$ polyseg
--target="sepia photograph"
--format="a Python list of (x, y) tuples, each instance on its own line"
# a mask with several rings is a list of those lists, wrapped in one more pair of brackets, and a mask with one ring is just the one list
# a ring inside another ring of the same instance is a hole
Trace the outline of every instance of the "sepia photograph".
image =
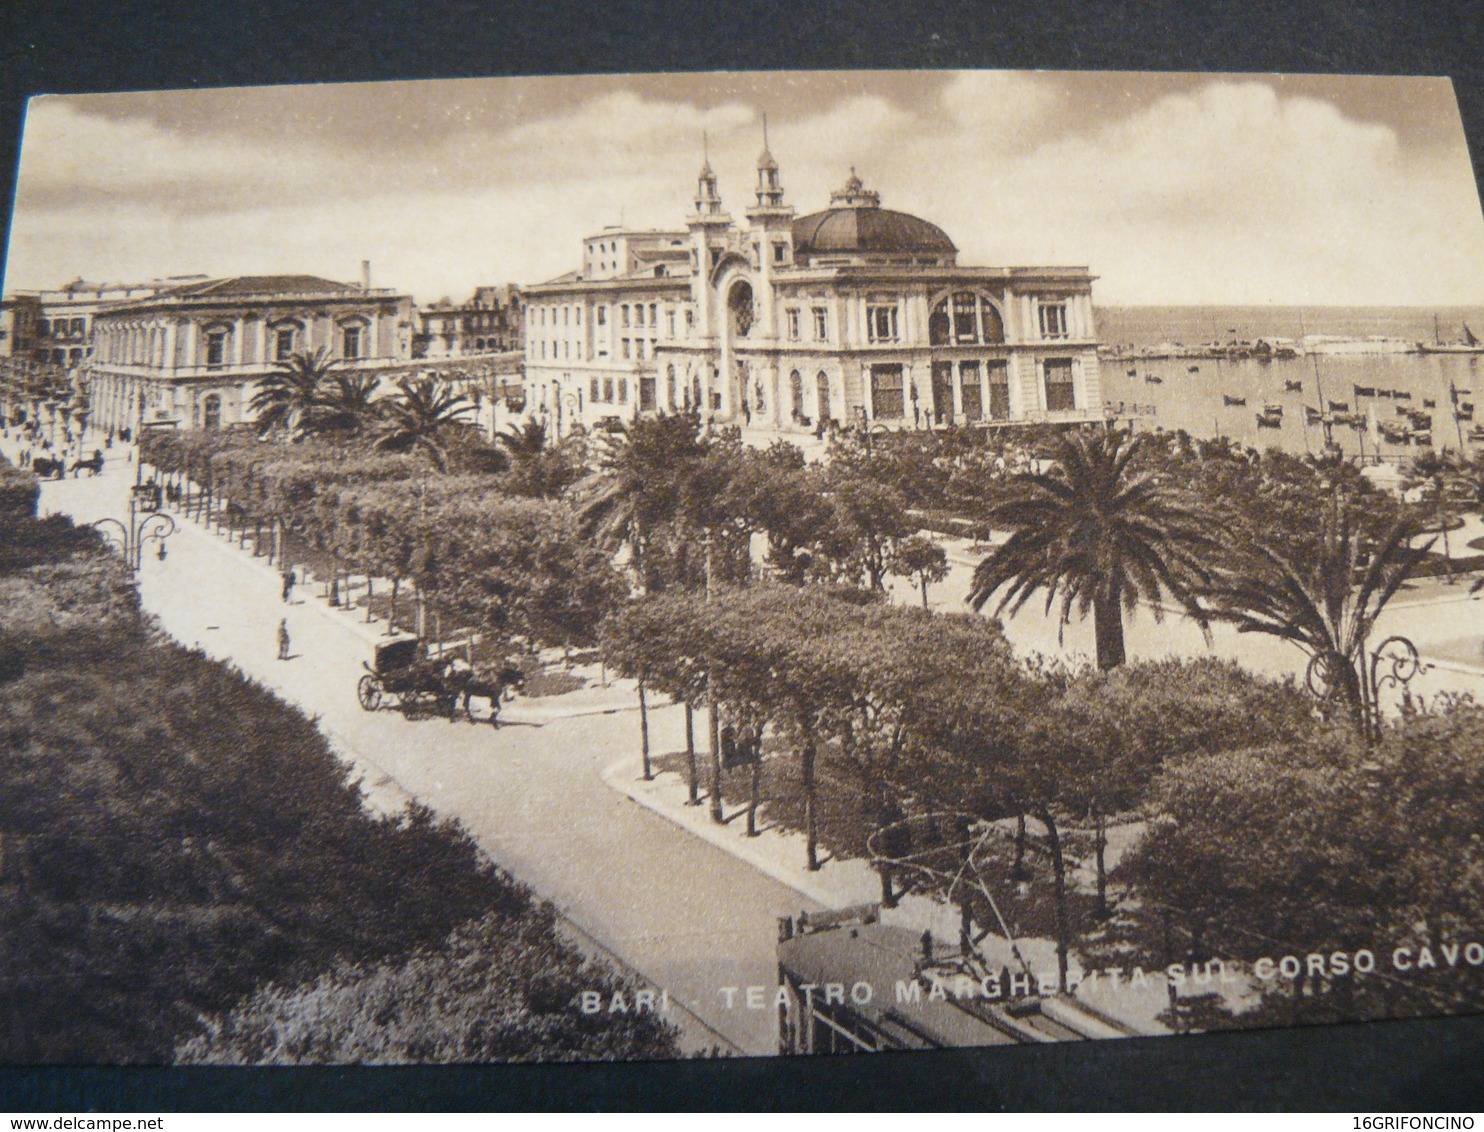
[(39, 95), (26, 108), (0, 309), (0, 1061), (13, 1065), (391, 1065), (789, 1057), (1149, 1038), (1484, 1013), (1484, 218), (1453, 83), (1440, 77), (978, 70), (820, 70), (515, 77)]

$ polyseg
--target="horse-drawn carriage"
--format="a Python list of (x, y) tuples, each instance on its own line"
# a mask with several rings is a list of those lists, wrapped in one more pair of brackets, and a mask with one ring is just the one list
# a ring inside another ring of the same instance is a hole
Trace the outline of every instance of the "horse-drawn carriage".
[(502, 703), (525, 685), (524, 673), (512, 666), (504, 667), (493, 680), (483, 678), (471, 667), (453, 656), (428, 657), (422, 642), (415, 637), (404, 637), (377, 645), (372, 664), (362, 664), (366, 671), (357, 684), (357, 699), (365, 711), (376, 711), (386, 700), (410, 719), (422, 714), (437, 714), (455, 721), (460, 709), (471, 722), (479, 721), (472, 704), (475, 699), (486, 699), (489, 705), (488, 721), (497, 725)]

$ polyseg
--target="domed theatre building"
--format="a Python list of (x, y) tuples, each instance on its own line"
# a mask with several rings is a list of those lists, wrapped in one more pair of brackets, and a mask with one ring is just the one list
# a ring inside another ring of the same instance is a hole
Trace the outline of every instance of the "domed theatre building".
[(695, 408), (706, 418), (766, 434), (797, 437), (838, 427), (906, 428), (1104, 420), (1089, 272), (1085, 267), (964, 267), (957, 263), (957, 248), (945, 231), (928, 220), (886, 208), (853, 172), (826, 209), (799, 217), (786, 202), (778, 165), (765, 147), (758, 161), (755, 201), (738, 223), (725, 210), (708, 160), (699, 173), (694, 211), (682, 229), (664, 231), (611, 228), (585, 238), (580, 269), (527, 290), (526, 407), (565, 434), (573, 425)]

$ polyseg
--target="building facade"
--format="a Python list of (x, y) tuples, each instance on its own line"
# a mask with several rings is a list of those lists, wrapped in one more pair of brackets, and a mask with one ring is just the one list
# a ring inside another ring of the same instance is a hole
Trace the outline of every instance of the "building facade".
[(77, 367), (92, 358), (92, 322), (100, 310), (115, 303), (152, 296), (206, 278), (202, 276), (182, 276), (139, 283), (110, 283), (86, 281), (80, 277), (58, 288), (19, 292), (5, 301), (35, 303), (34, 330), (24, 355), (19, 351), (8, 352), (6, 356), (26, 356), (39, 363), (66, 368)]
[(345, 369), (377, 369), (409, 360), (416, 313), (410, 295), (301, 275), (211, 278), (101, 307), (93, 317), (94, 355), (87, 369), (94, 420), (104, 428), (132, 427), (139, 423), (194, 428), (215, 428), (250, 420), (255, 382), (295, 354), (324, 350)]
[(413, 357), (436, 359), (486, 355), (522, 350), (524, 337), (524, 306), (520, 288), (513, 284), (476, 287), (471, 299), (456, 305), (446, 298), (418, 310), (419, 328), (413, 340)]
[(31, 361), (40, 329), (41, 309), (39, 299), (33, 295), (13, 295), (0, 300), (0, 359)]
[(586, 238), (578, 270), (525, 290), (527, 410), (554, 421), (559, 432), (643, 413), (696, 409), (708, 419), (784, 436), (855, 426), (899, 428), (1104, 420), (1091, 289), (1093, 277), (1085, 267), (968, 267), (957, 265), (957, 248), (941, 227), (885, 207), (854, 173), (825, 209), (801, 217), (786, 203), (778, 166), (766, 148), (758, 160), (755, 200), (739, 223), (725, 211), (708, 161), (700, 171), (693, 211), (683, 229), (652, 231), (608, 229)]

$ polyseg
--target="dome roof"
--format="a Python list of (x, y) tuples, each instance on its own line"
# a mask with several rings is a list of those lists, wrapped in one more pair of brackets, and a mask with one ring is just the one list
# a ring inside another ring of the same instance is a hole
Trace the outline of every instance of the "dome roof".
[(903, 253), (953, 254), (958, 250), (946, 233), (936, 225), (912, 215), (871, 205), (834, 207), (798, 218), (792, 225), (793, 241), (798, 254)]

